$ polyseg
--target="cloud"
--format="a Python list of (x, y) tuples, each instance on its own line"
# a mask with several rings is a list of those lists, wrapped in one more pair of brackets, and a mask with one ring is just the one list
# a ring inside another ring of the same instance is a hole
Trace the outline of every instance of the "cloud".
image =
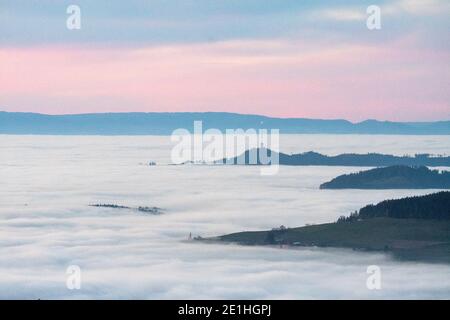
[(319, 11), (312, 12), (310, 16), (311, 19), (320, 19), (340, 21), (364, 21), (368, 18), (364, 9), (364, 8), (331, 8), (329, 9), (323, 9)]
[(400, 0), (383, 6), (383, 12), (389, 14), (408, 14), (420, 16), (448, 16), (450, 13), (450, 3), (445, 0)]
[[(343, 37), (351, 30), (353, 39), (364, 40), (359, 33), (359, 25), (366, 17), (366, 7), (374, 3), (370, 1), (346, 1), (346, 5), (340, 5), (333, 1), (319, 1), (309, 2), (290, 0), (285, 1), (269, 0), (257, 1), (253, 0), (241, 1), (217, 0), (213, 2), (205, 0), (193, 1), (148, 1), (132, 0), (125, 5), (120, 1), (89, 1), (81, 0), (77, 2), (82, 11), (82, 30), (72, 31), (66, 30), (66, 3), (45, 0), (40, 2), (20, 1), (4, 1), (0, 12), (1, 46), (26, 46), (75, 43), (82, 44), (107, 44), (129, 46), (145, 46), (162, 44), (211, 42), (244, 39), (260, 39), (292, 37), (297, 38), (321, 37), (331, 39), (337, 35)], [(382, 9), (382, 14), (405, 18), (418, 15), (431, 18), (436, 16), (447, 17), (449, 10), (448, 2), (444, 0), (399, 0), (394, 2), (384, 1), (378, 4)], [(421, 24), (418, 20), (408, 19), (407, 29), (412, 30)], [(427, 29), (434, 29), (439, 23), (431, 19)], [(404, 35), (408, 30), (400, 30)], [(448, 27), (448, 22), (443, 24)]]
[[(338, 190), (324, 192), (318, 189), (319, 184), (339, 174), (353, 172), (354, 168), (281, 168), (278, 175), (270, 177), (259, 176), (259, 168), (229, 167), (164, 166), (169, 160), (172, 145), (168, 137), (62, 137), (0, 136), (0, 167), (3, 183), (0, 190), (0, 298), (9, 299), (133, 298), (150, 299), (222, 298), (229, 299), (364, 298), (448, 298), (450, 293), (450, 268), (446, 265), (400, 262), (380, 253), (365, 253), (348, 250), (308, 248), (294, 250), (226, 245), (208, 245), (184, 241), (190, 232), (206, 236), (245, 230), (261, 230), (282, 224), (292, 226), (331, 221), (364, 205), (386, 199), (430, 192), (425, 190), (357, 191), (350, 196)], [(334, 154), (351, 149), (357, 152), (440, 153), (450, 149), (448, 137), (360, 137), (350, 136), (337, 140), (328, 136), (288, 135), (281, 138), (281, 149), (286, 152), (313, 150)], [(165, 215), (149, 216), (130, 211), (88, 207), (92, 202), (110, 202), (133, 206), (154, 205), (165, 208)], [(366, 267), (375, 264), (381, 266), (383, 289), (378, 292), (366, 290)], [(82, 273), (81, 290), (67, 290), (65, 269), (72, 264), (81, 266)], [(162, 165), (152, 167), (137, 165), (151, 159)]]
[(419, 48), (420, 39), (414, 35), (381, 45), (375, 44), (340, 43), (330, 44), (319, 40), (309, 44), (292, 40), (241, 40), (210, 43), (123, 48), (71, 46), (45, 46), (37, 48), (5, 48), (0, 51), (2, 73), (0, 77), (0, 104), (10, 111), (35, 111), (47, 113), (68, 113), (126, 111), (221, 111), (256, 113), (278, 116), (299, 116), (321, 118), (346, 118), (354, 121), (372, 118), (397, 120), (432, 119), (448, 118), (448, 70), (442, 67), (450, 57), (446, 51)]
[(83, 19), (81, 30), (72, 32), (65, 28), (65, 3), (17, 1), (6, 1), (0, 13), (0, 66), (0, 106), (9, 111), (35, 111), (47, 113), (64, 113), (124, 111), (224, 111), (254, 113), (286, 117), (345, 118), (356, 121), (371, 118), (395, 120), (441, 120), (449, 117), (448, 63), (450, 48), (446, 41), (449, 25), (445, 1), (427, 0), (426, 6), (414, 1), (381, 2), (382, 14), (382, 29), (374, 32), (368, 30), (365, 23), (366, 7), (370, 2), (346, 1), (346, 6), (327, 1), (316, 2), (265, 0), (263, 6), (260, 1), (136, 1), (124, 5), (117, 1), (80, 1)]
[[(376, 5), (380, 7), (382, 17), (389, 17), (392, 19), (411, 16), (431, 17), (436, 16), (447, 17), (450, 13), (450, 3), (445, 0), (399, 0), (395, 1), (388, 1), (381, 3), (359, 4), (351, 6), (324, 6), (320, 8), (311, 10), (307, 16), (313, 21), (318, 20), (357, 22), (362, 22), (366, 20), (368, 16), (366, 10), (369, 5)], [(414, 21), (411, 21), (411, 28), (415, 25)]]

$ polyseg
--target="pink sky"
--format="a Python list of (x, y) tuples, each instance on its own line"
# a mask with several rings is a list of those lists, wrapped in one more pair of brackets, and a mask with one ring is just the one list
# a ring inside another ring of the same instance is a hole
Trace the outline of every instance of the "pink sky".
[(281, 117), (342, 118), (357, 121), (370, 118), (403, 121), (450, 120), (450, 55), (444, 51), (435, 51), (415, 45), (414, 36), (405, 39), (378, 47), (364, 44), (320, 45), (313, 46), (291, 41), (229, 41), (206, 44), (182, 44), (141, 48), (123, 47), (95, 47), (58, 45), (0, 48), (0, 110), (36, 112), (54, 114), (100, 112), (162, 111), (166, 112), (187, 111), (221, 111), (258, 114)]

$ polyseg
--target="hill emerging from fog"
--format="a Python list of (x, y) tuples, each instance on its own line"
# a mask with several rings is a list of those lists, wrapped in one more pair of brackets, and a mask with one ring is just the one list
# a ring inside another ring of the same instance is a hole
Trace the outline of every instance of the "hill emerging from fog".
[(215, 128), (225, 132), (226, 129), (279, 129), (281, 133), (287, 134), (302, 133), (315, 134), (392, 134), (415, 135), (450, 135), (450, 121), (426, 122), (397, 122), (370, 120), (355, 123), (345, 120), (328, 120), (297, 118), (276, 118), (257, 115), (250, 115), (220, 112), (190, 113), (107, 113), (60, 115), (49, 115), (33, 113), (0, 112), (0, 134), (82, 135), (170, 135), (175, 129), (184, 128), (193, 132), (193, 121), (203, 121), (203, 130)]
[(417, 167), (403, 166), (392, 166), (388, 167), (377, 168), (365, 171), (338, 176), (330, 181), (320, 185), (320, 189), (450, 189), (450, 172), (447, 171), (431, 170), (424, 166)]
[(287, 154), (280, 152), (278, 154), (274, 151), (264, 148), (259, 148), (248, 150), (236, 157), (228, 159), (224, 159), (214, 162), (218, 164), (236, 165), (234, 164), (247, 165), (258, 165), (271, 164), (270, 159), (278, 159), (280, 165), (303, 166), (350, 166), (373, 167), (396, 166), (400, 165), (407, 166), (429, 166), (433, 167), (440, 166), (450, 166), (450, 156), (439, 156), (435, 157), (428, 154), (419, 154), (412, 156), (400, 156), (381, 154), (376, 153), (360, 154), (347, 153), (334, 156), (329, 156), (311, 151), (303, 153), (293, 154)]
[(368, 205), (353, 213), (349, 217), (341, 216), (337, 222), (290, 228), (282, 227), (264, 231), (247, 231), (234, 233), (211, 238), (198, 238), (197, 240), (209, 242), (228, 242), (246, 245), (278, 245), (332, 247), (348, 248), (356, 250), (383, 251), (391, 254), (395, 257), (401, 259), (431, 262), (450, 263), (450, 192), (440, 192), (427, 195), (391, 200), (386, 200), (375, 205)]

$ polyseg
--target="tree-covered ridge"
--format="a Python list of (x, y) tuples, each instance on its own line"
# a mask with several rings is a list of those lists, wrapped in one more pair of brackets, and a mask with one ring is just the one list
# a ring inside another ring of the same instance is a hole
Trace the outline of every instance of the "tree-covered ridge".
[(358, 189), (446, 189), (450, 189), (450, 172), (446, 171), (431, 170), (424, 166), (417, 167), (403, 166), (392, 166), (388, 167), (378, 168), (339, 176), (319, 186), (322, 189), (345, 189), (349, 188)]
[(349, 221), (353, 221), (361, 219), (378, 218), (383, 217), (403, 219), (425, 219), (446, 220), (450, 220), (450, 191), (443, 191), (437, 193), (421, 196), (416, 196), (393, 200), (386, 200), (374, 205), (368, 205), (362, 208), (348, 217), (341, 217), (337, 222)]
[(248, 231), (229, 234), (211, 238), (203, 238), (199, 237), (195, 240), (216, 242), (220, 241), (251, 245), (310, 246), (350, 248), (358, 250), (380, 250), (391, 253), (396, 258), (408, 260), (445, 263), (450, 263), (450, 192), (445, 191), (427, 195), (404, 198), (396, 200), (387, 200), (374, 205), (368, 205), (353, 213), (348, 217), (342, 216), (337, 222), (291, 228), (284, 226), (265, 231)]
[(429, 154), (417, 154), (413, 156), (406, 155), (402, 156), (375, 153), (359, 154), (349, 153), (332, 156), (325, 155), (312, 151), (295, 154), (278, 153), (272, 150), (263, 147), (251, 149), (246, 151), (237, 157), (216, 161), (217, 164), (227, 164), (231, 165), (235, 164), (246, 165), (261, 165), (272, 164), (265, 161), (267, 156), (272, 159), (278, 159), (280, 165), (305, 166), (311, 165), (318, 166), (351, 166), (374, 167), (382, 167), (398, 165), (413, 166), (428, 166), (432, 167), (441, 166), (450, 166), (450, 156), (438, 155), (440, 156), (433, 156)]

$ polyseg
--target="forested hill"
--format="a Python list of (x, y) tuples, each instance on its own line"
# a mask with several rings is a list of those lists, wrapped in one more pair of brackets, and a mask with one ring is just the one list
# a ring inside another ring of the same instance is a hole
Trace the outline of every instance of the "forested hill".
[(374, 205), (369, 205), (360, 209), (357, 218), (364, 219), (368, 218), (383, 217), (407, 219), (441, 219), (450, 220), (450, 192), (446, 191), (436, 193), (422, 196), (409, 197), (395, 200), (386, 200)]
[[(349, 154), (341, 154), (334, 156), (328, 156), (315, 152), (311, 151), (309, 152), (294, 154), (278, 153), (278, 160), (280, 165), (305, 166), (309, 165), (318, 166), (357, 166), (374, 167), (400, 165), (413, 166), (450, 166), (450, 156), (432, 156), (428, 154), (419, 154), (412, 156), (400, 156), (381, 154), (377, 153), (359, 154), (347, 153)], [(224, 159), (217, 161), (217, 163), (234, 164), (250, 165), (257, 164), (255, 165), (269, 164), (261, 159), (265, 159), (264, 155), (268, 155), (269, 159), (277, 159), (277, 152), (264, 148), (258, 148), (245, 151), (244, 153), (236, 157), (228, 159)]]
[(342, 175), (335, 178), (328, 182), (324, 183), (319, 187), (322, 189), (409, 189), (450, 189), (450, 172), (447, 171), (431, 170), (424, 166), (419, 167), (401, 166), (391, 166), (387, 167), (377, 168), (365, 171)]
[(337, 222), (291, 228), (282, 226), (265, 231), (248, 231), (235, 233), (209, 238), (197, 238), (201, 240), (215, 242), (219, 241), (237, 243), (245, 245), (274, 245), (335, 247), (350, 248), (360, 250), (376, 250), (392, 253), (394, 257), (404, 260), (424, 261), (429, 262), (450, 263), (450, 192), (445, 191), (428, 195), (404, 198), (396, 200), (387, 200), (374, 205), (369, 205), (364, 207), (347, 217), (342, 216)]

